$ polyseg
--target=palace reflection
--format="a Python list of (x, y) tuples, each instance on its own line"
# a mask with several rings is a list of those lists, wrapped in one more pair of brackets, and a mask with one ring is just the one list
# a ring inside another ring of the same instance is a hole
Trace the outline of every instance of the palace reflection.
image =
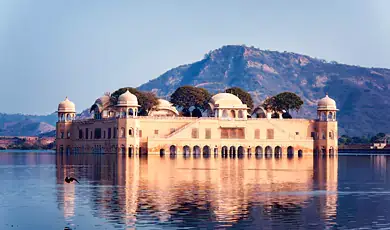
[[(281, 228), (289, 228), (290, 224), (306, 226), (313, 222), (318, 223), (323, 220), (333, 220), (337, 213), (338, 162), (336, 157), (315, 158), (311, 157), (277, 158), (241, 158), (185, 158), (179, 155), (172, 160), (169, 156), (129, 157), (118, 155), (94, 155), (84, 154), (67, 156), (58, 154), (56, 158), (58, 184), (63, 184), (65, 176), (76, 175), (83, 185), (77, 193), (78, 199), (87, 199), (97, 217), (104, 218), (113, 223), (134, 226), (141, 222), (144, 224), (154, 222), (176, 227), (191, 226), (204, 227), (239, 226), (243, 224), (255, 227), (264, 227), (274, 225), (276, 221)], [(63, 205), (64, 217), (68, 218), (75, 214), (75, 189), (78, 185), (65, 184), (58, 187), (57, 195), (59, 204)]]

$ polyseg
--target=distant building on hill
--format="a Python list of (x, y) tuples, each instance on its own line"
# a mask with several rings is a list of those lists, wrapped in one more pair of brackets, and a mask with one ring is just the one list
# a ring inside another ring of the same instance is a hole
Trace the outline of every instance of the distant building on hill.
[(383, 140), (379, 140), (373, 143), (371, 147), (371, 149), (382, 149), (386, 148), (387, 144), (387, 141), (385, 137)]

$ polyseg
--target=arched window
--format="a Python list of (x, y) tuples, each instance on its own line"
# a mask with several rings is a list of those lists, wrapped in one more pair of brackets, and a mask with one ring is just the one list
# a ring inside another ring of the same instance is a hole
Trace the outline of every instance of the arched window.
[(133, 136), (133, 129), (131, 127), (129, 130), (129, 136)]
[(131, 107), (128, 111), (128, 115), (131, 116), (133, 116), (134, 112), (132, 108)]
[(228, 117), (228, 113), (227, 110), (224, 109), (222, 112), (222, 116), (223, 118), (227, 118)]
[(333, 139), (332, 140), (334, 139), (334, 135), (333, 131), (330, 131), (329, 134), (329, 139)]
[(79, 139), (83, 139), (83, 133), (82, 129), (79, 129)]
[(321, 132), (322, 136), (322, 139), (326, 139), (326, 132), (324, 131)]
[(326, 119), (327, 117), (325, 112), (321, 112), (321, 121), (326, 121)]
[(243, 112), (244, 111), (240, 110), (238, 112), (238, 118), (243, 118), (244, 117)]
[(329, 155), (334, 155), (334, 148), (332, 147), (330, 147), (329, 151)]
[(71, 115), (69, 114), (67, 114), (66, 119), (67, 121), (71, 121)]
[(230, 112), (230, 116), (231, 118), (235, 118), (236, 116), (235, 110), (231, 110)]
[(329, 112), (328, 115), (328, 120), (333, 120), (333, 112)]
[(120, 137), (125, 138), (125, 128), (122, 127), (120, 130)]

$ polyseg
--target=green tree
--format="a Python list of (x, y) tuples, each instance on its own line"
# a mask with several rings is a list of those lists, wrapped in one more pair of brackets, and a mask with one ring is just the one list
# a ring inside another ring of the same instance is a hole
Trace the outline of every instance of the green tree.
[(204, 112), (207, 108), (208, 103), (211, 97), (210, 93), (205, 89), (192, 86), (183, 86), (176, 89), (176, 90), (171, 96), (170, 101), (173, 105), (178, 107), (178, 108), (182, 109), (184, 115), (188, 115), (189, 113), (189, 109), (193, 106), (199, 109)]
[(230, 93), (236, 95), (242, 102), (248, 106), (248, 108), (252, 109), (254, 105), (253, 100), (250, 94), (242, 89), (238, 87), (233, 87), (225, 90), (226, 93)]
[(351, 143), (352, 141), (352, 140), (349, 136), (345, 135), (342, 135), (338, 140), (339, 144), (345, 144), (347, 145)]
[(119, 97), (122, 94), (129, 90), (130, 93), (134, 94), (137, 98), (140, 106), (139, 110), (138, 115), (142, 116), (146, 116), (151, 109), (155, 106), (158, 105), (158, 99), (153, 92), (148, 92), (140, 91), (134, 88), (130, 87), (125, 87), (117, 90), (111, 94), (111, 99), (114, 105), (115, 104), (116, 104)]
[(275, 96), (267, 98), (263, 103), (263, 108), (278, 112), (283, 112), (283, 109), (284, 110), (289, 113), (290, 113), (291, 110), (299, 111), (302, 107), (303, 103), (302, 99), (297, 95), (295, 93), (289, 92), (285, 92), (278, 94)]
[(379, 133), (377, 134), (371, 138), (370, 142), (372, 143), (380, 141), (384, 141), (384, 140), (386, 136), (386, 134), (384, 133)]

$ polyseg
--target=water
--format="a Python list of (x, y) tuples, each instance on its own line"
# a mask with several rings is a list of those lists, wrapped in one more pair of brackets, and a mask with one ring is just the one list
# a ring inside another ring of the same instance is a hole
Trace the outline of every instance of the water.
[[(53, 153), (15, 152), (0, 152), (0, 229), (91, 229), (193, 229), (197, 228), (212, 229), (335, 229), (365, 228), (369, 229), (390, 228), (390, 187), (388, 166), (390, 162), (389, 156), (342, 156), (330, 158), (296, 157), (290, 159), (284, 156), (280, 159), (248, 157), (240, 158), (185, 158), (178, 156), (173, 159), (169, 157), (150, 156), (146, 158), (135, 157), (131, 158), (114, 155), (57, 155)], [(81, 184), (66, 184), (63, 179), (67, 176), (75, 176)]]

